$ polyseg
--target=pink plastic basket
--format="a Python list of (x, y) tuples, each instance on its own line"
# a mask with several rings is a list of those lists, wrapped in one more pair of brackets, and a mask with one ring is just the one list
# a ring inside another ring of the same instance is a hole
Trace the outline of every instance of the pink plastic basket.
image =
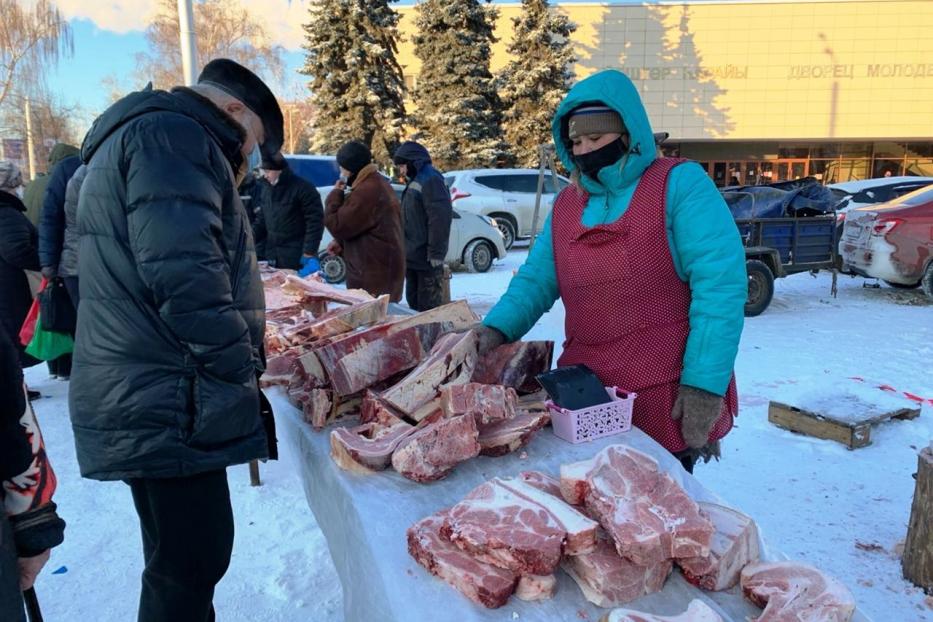
[(550, 412), (554, 434), (564, 440), (575, 444), (589, 441), (631, 430), (632, 409), (634, 400), (638, 395), (633, 392), (625, 392), (615, 387), (605, 387), (613, 401), (578, 410), (570, 410), (559, 407), (548, 399), (546, 404)]

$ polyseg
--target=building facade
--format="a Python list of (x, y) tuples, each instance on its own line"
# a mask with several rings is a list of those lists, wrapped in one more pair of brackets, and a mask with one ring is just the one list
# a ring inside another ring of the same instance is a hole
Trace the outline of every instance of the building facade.
[[(655, 131), (670, 132), (669, 152), (700, 161), (718, 185), (764, 183), (813, 175), (827, 182), (902, 174), (933, 174), (933, 0), (728, 0), (660, 2), (554, 3), (554, 9), (567, 15), (578, 26), (573, 38), (577, 60), (575, 71), (577, 80), (608, 67), (624, 71), (638, 87)], [(492, 62), (493, 72), (505, 65), (513, 20), (522, 12), (520, 3), (497, 5), (499, 12)], [(403, 7), (400, 28), (405, 40), (400, 44), (399, 57), (409, 87), (416, 84), (419, 65), (411, 39), (414, 29), (414, 7)]]

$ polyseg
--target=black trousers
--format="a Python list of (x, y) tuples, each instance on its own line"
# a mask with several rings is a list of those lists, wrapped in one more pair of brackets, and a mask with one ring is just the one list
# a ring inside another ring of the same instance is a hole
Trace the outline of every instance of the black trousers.
[(22, 593), (19, 587), (19, 570), (17, 564), (18, 557), (13, 538), (12, 530), (5, 515), (0, 511), (0, 620), (7, 622), (26, 622), (26, 617)]
[(138, 622), (213, 622), (215, 616), (212, 603), (215, 587), (227, 570), (232, 552), (234, 528), (226, 471), (215, 471), (188, 477), (159, 479), (128, 479), (141, 527), (145, 563), (138, 617)]
[(443, 266), (426, 270), (406, 270), (406, 300), (410, 308), (416, 311), (426, 311), (443, 305)]
[(63, 277), (64, 284), (74, 307), (77, 310), (79, 302), (79, 282), (78, 277), (72, 277)]

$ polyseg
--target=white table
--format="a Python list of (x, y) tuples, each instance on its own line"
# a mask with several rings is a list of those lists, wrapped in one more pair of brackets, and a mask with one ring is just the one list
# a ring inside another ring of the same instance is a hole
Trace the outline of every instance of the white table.
[[(317, 432), (303, 421), (300, 411), (289, 404), (280, 387), (266, 390), (276, 416), (280, 440), (291, 444), (302, 461), (301, 476), (309, 505), (326, 539), (343, 588), (345, 621), (350, 622), (462, 622), (486, 620), (512, 620), (596, 622), (605, 611), (587, 602), (573, 580), (559, 570), (557, 593), (552, 600), (526, 603), (513, 596), (505, 606), (493, 611), (474, 604), (445, 582), (427, 573), (407, 552), (406, 529), (423, 517), (459, 502), (471, 489), (495, 476), (512, 476), (524, 470), (541, 470), (557, 477), (560, 464), (588, 459), (610, 444), (625, 443), (654, 457), (697, 501), (723, 502), (680, 466), (679, 462), (651, 438), (636, 428), (624, 434), (574, 446), (554, 436), (548, 427), (537, 434), (524, 451), (497, 458), (479, 457), (457, 466), (445, 479), (428, 484), (417, 484), (390, 470), (371, 475), (355, 475), (339, 469), (330, 458), (329, 431)], [(625, 606), (666, 615), (682, 612), (693, 598), (701, 598), (728, 620), (744, 622), (747, 616), (754, 618), (760, 611), (743, 598), (738, 588), (718, 593), (705, 592), (687, 583), (676, 568), (660, 593), (646, 596)], [(783, 558), (762, 543), (763, 558)], [(856, 622), (867, 622), (867, 618), (857, 612)]]

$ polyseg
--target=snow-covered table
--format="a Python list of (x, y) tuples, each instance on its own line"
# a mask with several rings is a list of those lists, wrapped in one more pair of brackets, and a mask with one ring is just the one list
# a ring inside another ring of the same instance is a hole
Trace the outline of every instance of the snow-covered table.
[[(595, 621), (606, 611), (587, 602), (571, 578), (559, 570), (557, 593), (552, 600), (527, 603), (513, 597), (500, 609), (488, 610), (472, 603), (448, 584), (426, 572), (407, 552), (406, 529), (418, 520), (438, 510), (452, 506), (476, 486), (495, 476), (512, 476), (524, 470), (538, 470), (557, 476), (561, 464), (590, 458), (608, 445), (624, 443), (651, 455), (696, 499), (719, 503), (723, 501), (683, 470), (678, 461), (640, 430), (579, 445), (572, 445), (555, 437), (547, 427), (521, 452), (498, 458), (479, 457), (459, 465), (447, 478), (428, 484), (417, 484), (390, 470), (372, 475), (356, 475), (340, 470), (330, 458), (329, 431), (317, 432), (303, 421), (300, 411), (289, 404), (281, 388), (266, 390), (276, 416), (280, 440), (291, 444), (300, 458), (301, 475), (308, 502), (328, 542), (330, 552), (342, 584), (346, 622), (421, 622), (462, 622), (486, 620)], [(676, 569), (660, 593), (644, 597), (626, 606), (667, 615), (682, 612), (693, 598), (701, 598), (728, 620), (742, 622), (760, 611), (743, 598), (738, 588), (718, 593), (704, 592), (688, 584)], [(763, 557), (780, 558), (779, 554), (767, 550), (762, 542)], [(867, 618), (857, 612), (856, 622), (867, 622)]]

